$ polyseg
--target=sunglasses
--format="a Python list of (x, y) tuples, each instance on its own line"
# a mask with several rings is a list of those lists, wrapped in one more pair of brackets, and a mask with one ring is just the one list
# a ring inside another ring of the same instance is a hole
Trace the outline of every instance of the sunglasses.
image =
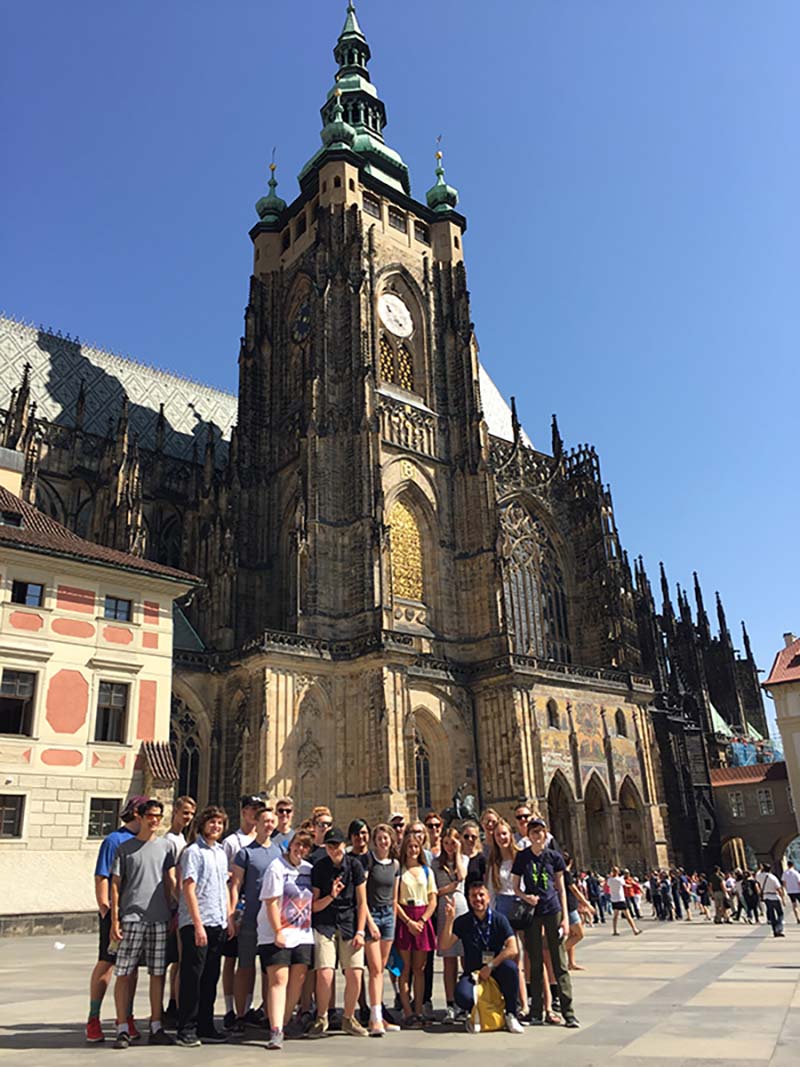
[(517, 814), (515, 818), (519, 821), (527, 821), (531, 818), (530, 813), (525, 813), (523, 814)]
[(329, 829), (333, 826), (333, 822), (325, 822), (320, 821), (316, 825), (321, 828)]
[(436, 829), (441, 828), (442, 824), (439, 822), (429, 822), (425, 825), (430, 829)]
[(293, 810), (292, 808), (278, 807), (276, 810), (278, 814), (291, 814)]
[(477, 840), (477, 835), (475, 834), (463, 834), (462, 836), (464, 840), (473, 841)]

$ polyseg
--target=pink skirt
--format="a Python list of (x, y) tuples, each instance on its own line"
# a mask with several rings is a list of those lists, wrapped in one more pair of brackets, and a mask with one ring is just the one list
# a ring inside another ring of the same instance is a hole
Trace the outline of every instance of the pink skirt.
[[(399, 951), (431, 951), (436, 949), (436, 935), (432, 919), (429, 918), (425, 923), (422, 930), (419, 934), (414, 935), (402, 921), (398, 921), (395, 939), (395, 944)], [(404, 905), (403, 910), (410, 919), (420, 921), (428, 905)]]

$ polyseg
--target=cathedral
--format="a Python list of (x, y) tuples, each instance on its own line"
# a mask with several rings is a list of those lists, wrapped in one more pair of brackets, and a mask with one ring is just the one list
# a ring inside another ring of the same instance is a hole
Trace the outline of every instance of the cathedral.
[(554, 418), (549, 452), (534, 445), (480, 363), (467, 283), (465, 221), (438, 154), (434, 182), (423, 200), (412, 196), (408, 168), (384, 138), (387, 111), (370, 76), (370, 46), (351, 2), (333, 54), (338, 70), (322, 107), (321, 144), (299, 173), (299, 193), (288, 205), (278, 194), (274, 165), (252, 229), (253, 262), (240, 345), (238, 397), (111, 355), (56, 332), (0, 319), (0, 444), (25, 453), (25, 497), (83, 537), (200, 575), (204, 584), (176, 607), (171, 739), (182, 791), (235, 808), (240, 792), (292, 794), (299, 812), (327, 802), (339, 821), (445, 808), (464, 782), (481, 803), (505, 810), (525, 796), (547, 814), (557, 838), (587, 865), (707, 864), (720, 848), (708, 771), (718, 761), (720, 723), (733, 732), (766, 731), (755, 663), (735, 652), (720, 603), (718, 637), (712, 634), (698, 584), (696, 620), (682, 590), (674, 610), (666, 577), (658, 606), (641, 561), (628, 563), (594, 447), (565, 447)]

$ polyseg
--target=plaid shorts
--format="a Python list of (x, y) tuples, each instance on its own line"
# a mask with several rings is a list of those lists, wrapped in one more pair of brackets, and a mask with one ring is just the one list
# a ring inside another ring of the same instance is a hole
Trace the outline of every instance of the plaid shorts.
[(126, 920), (121, 923), (123, 937), (116, 955), (115, 977), (124, 977), (134, 973), (143, 959), (150, 975), (163, 976), (166, 970), (166, 955), (168, 923), (148, 923)]

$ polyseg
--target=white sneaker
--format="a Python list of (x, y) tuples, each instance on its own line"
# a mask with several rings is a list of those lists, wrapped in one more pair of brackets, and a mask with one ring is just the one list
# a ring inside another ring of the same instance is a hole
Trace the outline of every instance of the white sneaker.
[(513, 1013), (505, 1013), (505, 1026), (507, 1031), (511, 1033), (520, 1034), (524, 1032), (523, 1028), (519, 1021)]
[(445, 1011), (444, 1016), (442, 1021), (446, 1024), (450, 1024), (454, 1022), (456, 1017), (455, 1010), (453, 1006), (447, 1006)]
[(477, 1034), (481, 1032), (481, 1027), (480, 1023), (477, 1019), (474, 1021), (470, 1018), (468, 1018), (465, 1024), (465, 1029), (467, 1033)]

